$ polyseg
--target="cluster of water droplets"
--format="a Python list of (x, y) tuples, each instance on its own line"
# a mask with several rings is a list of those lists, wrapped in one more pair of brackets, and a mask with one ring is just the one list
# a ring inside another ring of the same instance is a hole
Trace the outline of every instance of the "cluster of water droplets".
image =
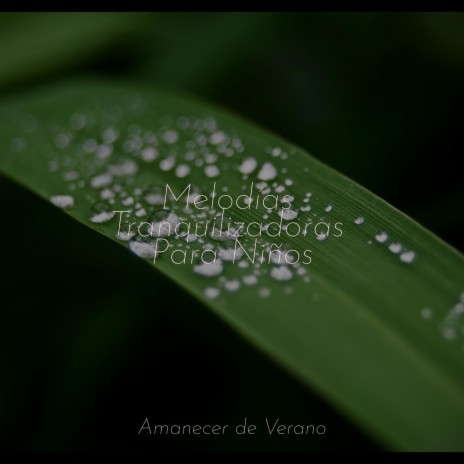
[[(309, 283), (309, 276), (305, 266), (278, 260), (274, 258), (251, 263), (246, 255), (254, 250), (252, 244), (244, 239), (242, 243), (243, 249), (235, 245), (236, 231), (232, 228), (227, 232), (216, 229), (203, 235), (175, 229), (182, 222), (195, 221), (206, 226), (216, 218), (221, 211), (213, 209), (203, 211), (181, 208), (174, 202), (164, 209), (165, 184), (144, 183), (141, 179), (149, 166), (155, 171), (166, 172), (191, 184), (193, 177), (203, 184), (220, 178), (225, 174), (238, 176), (243, 190), (252, 179), (262, 193), (285, 194), (293, 183), (293, 179), (285, 178), (286, 168), (278, 170), (274, 158), (285, 159), (293, 155), (295, 150), (268, 146), (262, 148), (269, 156), (268, 161), (260, 162), (254, 157), (244, 155), (245, 147), (239, 136), (234, 132), (220, 128), (212, 113), (201, 117), (162, 118), (156, 126), (148, 129), (136, 123), (123, 130), (117, 118), (126, 110), (116, 111), (114, 119), (89, 111), (77, 112), (71, 115), (67, 126), (53, 129), (53, 143), (48, 162), (48, 170), (61, 177), (65, 186), (63, 191), (50, 197), (52, 204), (65, 209), (73, 208), (78, 200), (90, 203), (88, 220), (95, 224), (104, 226), (108, 223), (117, 231), (117, 239), (127, 242), (129, 249), (142, 259), (155, 260), (157, 253), (157, 243), (164, 238), (170, 238), (169, 248), (192, 250), (197, 247), (204, 251), (217, 247), (216, 259), (210, 263), (195, 256), (191, 261), (192, 272), (209, 279), (205, 291), (206, 297), (215, 298), (224, 291), (233, 292), (244, 286), (257, 286), (259, 294), (264, 297), (271, 291), (260, 289), (260, 278), (266, 274), (276, 281), (288, 282), (297, 277)], [(297, 219), (300, 211), (307, 212), (312, 208), (307, 204), (312, 193), (307, 193), (301, 208), (279, 211), (265, 210), (262, 220), (270, 220), (274, 214), (280, 214), (285, 222)], [(134, 217), (146, 224), (151, 224), (150, 233), (143, 234), (139, 229), (129, 227)], [(234, 264), (243, 275), (228, 278), (226, 269)], [(39, 120), (32, 116), (25, 125), (30, 132), (37, 129)], [(14, 148), (21, 151), (27, 144), (27, 138), (18, 138), (14, 140)], [(192, 185), (191, 195), (208, 194), (207, 189)], [(95, 193), (89, 195), (87, 186)], [(118, 215), (114, 211), (127, 211)]]
[[(223, 193), (233, 186), (234, 194), (246, 190), (252, 181), (261, 195), (286, 195), (292, 206), (285, 209), (265, 209), (260, 211), (263, 231), (269, 221), (283, 220), (282, 230), (288, 233), (310, 216), (319, 221), (332, 214), (336, 207), (321, 200), (315, 204), (312, 191), (299, 196), (293, 191), (294, 180), (289, 174), (282, 160), (290, 160), (295, 153), (294, 147), (264, 146), (258, 158), (247, 153), (239, 133), (220, 126), (211, 112), (202, 116), (160, 117), (151, 125), (135, 122), (126, 127), (124, 120), (147, 120), (147, 109), (142, 99), (135, 94), (120, 104), (115, 103), (112, 112), (80, 111), (70, 115), (67, 125), (53, 128), (52, 140), (47, 169), (62, 178), (63, 189), (50, 197), (52, 204), (65, 209), (73, 208), (78, 201), (89, 204), (88, 220), (100, 227), (117, 231), (116, 238), (126, 244), (134, 254), (148, 260), (163, 259), (167, 249), (160, 253), (160, 243), (166, 246), (164, 239), (169, 238), (168, 250), (181, 250), (191, 252), (189, 262), (192, 272), (205, 279), (204, 295), (209, 298), (219, 298), (223, 292), (234, 292), (243, 287), (256, 287), (258, 294), (264, 298), (271, 295), (271, 290), (260, 283), (269, 281), (265, 276), (282, 283), (285, 293), (292, 294), (291, 282), (297, 279), (305, 283), (310, 283), (308, 266), (288, 259), (295, 250), (291, 243), (283, 244), (278, 251), (270, 249), (269, 240), (261, 236), (257, 241), (263, 256), (254, 263), (247, 258), (254, 251), (254, 241), (244, 234), (240, 234), (243, 249), (236, 246), (237, 231), (233, 228), (226, 231), (208, 228), (222, 212), (212, 207), (201, 210), (186, 208), (169, 198), (165, 206), (165, 191), (166, 179), (178, 179), (192, 186), (190, 194), (194, 199), (198, 194), (211, 195), (211, 183), (217, 180)], [(13, 148), (19, 152), (28, 146), (27, 134), (34, 132), (39, 126), (39, 120), (32, 115), (23, 122), (24, 136), (13, 139)], [(411, 262), (415, 255), (402, 248), (398, 251), (392, 243), (389, 250), (399, 254), (402, 262)], [(185, 227), (186, 222), (194, 222), (205, 228), (205, 233), (189, 232)], [(218, 249), (216, 258), (213, 263), (199, 257), (203, 252), (206, 256), (214, 248)], [(329, 232), (315, 235), (316, 241), (323, 247)], [(351, 220), (357, 225), (362, 225), (365, 219), (359, 215)], [(144, 228), (130, 227), (135, 220), (144, 223)], [(153, 185), (153, 177), (162, 177), (165, 181)], [(308, 167), (302, 166), (302, 172), (308, 172)], [(240, 270), (229, 272), (232, 267)], [(114, 211), (126, 211), (119, 214)]]
[(375, 235), (375, 240), (379, 243), (385, 245), (391, 253), (398, 256), (400, 261), (407, 264), (412, 263), (416, 259), (416, 255), (415, 251), (406, 248), (402, 243), (395, 241), (390, 240), (389, 236), (386, 232), (382, 231)]
[(435, 311), (429, 307), (425, 307), (421, 308), (420, 313), (421, 318), (426, 321), (435, 322), (443, 338), (450, 342), (461, 342), (463, 350), (464, 348), (464, 291), (463, 291), (453, 306), (448, 309), (444, 318), (439, 319)]

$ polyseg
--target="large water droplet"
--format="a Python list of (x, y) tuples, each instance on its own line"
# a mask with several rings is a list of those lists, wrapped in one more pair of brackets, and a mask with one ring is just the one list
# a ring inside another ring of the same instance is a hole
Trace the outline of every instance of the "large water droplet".
[(194, 272), (197, 274), (208, 277), (214, 277), (220, 275), (223, 271), (223, 265), (221, 259), (217, 259), (210, 263), (204, 263), (198, 264), (193, 267)]
[(50, 201), (56, 206), (63, 208), (70, 208), (74, 206), (74, 199), (72, 196), (68, 195), (55, 195), (50, 198)]
[(388, 246), (390, 247), (388, 247), (391, 252), (395, 254), (399, 253), (402, 249), (402, 245), (399, 243), (393, 243)]
[(166, 158), (160, 161), (160, 169), (164, 171), (168, 171), (172, 169), (174, 167), (175, 163), (175, 157), (171, 155)]
[(275, 167), (271, 163), (267, 162), (265, 163), (264, 163), (259, 172), (257, 178), (264, 181), (274, 179), (277, 175), (277, 171)]
[(143, 237), (135, 234), (132, 238), (130, 238), (128, 246), (131, 252), (144, 259), (149, 259), (154, 260), (155, 256), (155, 249), (156, 241), (149, 237)]
[(183, 178), (189, 175), (190, 171), (190, 167), (188, 165), (184, 164), (181, 164), (176, 167), (175, 174), (178, 178)]
[(145, 190), (144, 195), (146, 202), (151, 205), (162, 205), (164, 204), (165, 196), (165, 191), (158, 185), (154, 185), (156, 184), (150, 186)]
[(109, 186), (112, 183), (113, 179), (112, 175), (106, 173), (94, 177), (91, 179), (90, 184), (93, 188), (101, 188)]
[(214, 145), (217, 145), (224, 142), (228, 140), (228, 137), (225, 133), (221, 131), (216, 131), (218, 132), (214, 132), (210, 137), (210, 143)]
[(283, 281), (287, 281), (292, 279), (293, 275), (290, 269), (286, 266), (276, 266), (274, 267), (273, 267), (270, 274), (271, 276), (274, 280)]
[(380, 242), (378, 243), (383, 243), (387, 241), (388, 239), (388, 235), (384, 232), (379, 232), (375, 237), (376, 241)]
[(103, 223), (107, 222), (113, 218), (115, 214), (114, 211), (105, 211), (98, 213), (90, 217), (90, 221), (94, 223)]
[(165, 209), (161, 209), (152, 213), (148, 216), (147, 221), (148, 222), (153, 224), (153, 235), (158, 237), (162, 237), (170, 235), (174, 233), (177, 225), (181, 222), (179, 218), (176, 214), (169, 210)]
[(140, 154), (141, 158), (145, 161), (148, 162), (154, 161), (158, 156), (158, 151), (154, 148), (150, 147), (146, 147), (148, 148), (143, 149)]
[(210, 178), (212, 178), (216, 177), (220, 175), (220, 169), (215, 165), (209, 165), (205, 167), (204, 171), (206, 176)]
[(242, 163), (239, 167), (238, 169), (240, 173), (245, 174), (250, 174), (255, 170), (257, 166), (257, 162), (255, 158), (249, 157), (244, 159)]
[(410, 263), (414, 261), (416, 256), (416, 255), (414, 251), (405, 251), (407, 252), (403, 252), (400, 256), (400, 260), (405, 263)]

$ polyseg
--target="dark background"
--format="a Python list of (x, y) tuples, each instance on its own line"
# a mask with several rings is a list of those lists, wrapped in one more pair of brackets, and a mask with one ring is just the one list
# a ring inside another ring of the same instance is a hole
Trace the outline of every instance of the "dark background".
[[(202, 450), (206, 449), (275, 450), (361, 450), (383, 447), (322, 400), (305, 389), (185, 293), (124, 250), (63, 215), (60, 211), (2, 177), (0, 181), (1, 331), (0, 448), (11, 450)], [(186, 90), (223, 105), (296, 143), (399, 208), (458, 249), (464, 251), (464, 135), (464, 15), (447, 13), (285, 13), (273, 14), (168, 13), (141, 15), (131, 33), (122, 33), (100, 50), (0, 86), (0, 97), (70, 77), (92, 75)], [(325, 437), (270, 438), (263, 433), (254, 438), (221, 437), (164, 439), (136, 436), (146, 416), (154, 423), (201, 423), (238, 424), (245, 416), (264, 431), (264, 418), (280, 417), (283, 423), (323, 424), (328, 428)]]

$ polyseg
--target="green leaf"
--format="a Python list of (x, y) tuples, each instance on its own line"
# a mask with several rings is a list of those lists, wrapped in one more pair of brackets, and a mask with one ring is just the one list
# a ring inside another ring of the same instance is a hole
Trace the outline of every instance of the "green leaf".
[[(464, 264), (462, 256), (428, 231), (368, 191), (311, 157), (303, 150), (235, 116), (184, 95), (104, 83), (76, 82), (39, 90), (3, 103), (0, 112), (0, 170), (48, 200), (60, 195), (71, 195), (75, 205), (64, 211), (90, 227), (125, 246), (127, 242), (117, 238), (118, 215), (104, 223), (91, 222), (104, 210), (131, 210), (130, 221), (139, 223), (160, 206), (153, 205), (153, 192), (168, 185), (178, 195), (189, 183), (199, 186), (202, 193), (209, 195), (216, 181), (217, 196), (224, 195), (223, 186), (232, 197), (246, 193), (252, 181), (260, 184), (257, 174), (265, 162), (277, 168), (277, 177), (267, 183), (272, 194), (293, 195), (292, 210), (299, 211), (294, 221), (302, 227), (312, 219), (307, 235), (270, 237), (264, 233), (258, 240), (258, 249), (273, 242), (301, 254), (310, 249), (311, 264), (283, 267), (267, 263), (245, 267), (225, 261), (222, 275), (208, 278), (194, 271), (194, 264), (173, 264), (171, 251), (224, 247), (224, 243), (207, 237), (187, 245), (184, 239), (168, 238), (174, 248), (156, 257), (155, 267), (193, 294), (267, 354), (330, 401), (381, 442), (396, 450), (463, 450), (464, 413), (463, 335)], [(234, 207), (226, 212), (235, 221), (279, 221), (277, 211), (266, 212), (262, 207), (245, 210)], [(201, 212), (170, 199), (169, 210), (193, 224), (202, 222)], [(249, 156), (259, 163), (246, 180), (237, 168)], [(330, 234), (320, 241), (313, 230), (316, 222), (331, 222)], [(153, 296), (153, 304), (169, 305), (169, 294)], [(204, 170), (208, 163), (220, 172), (217, 177), (206, 177)], [(176, 166), (187, 165), (191, 173), (185, 177), (179, 177)], [(246, 247), (254, 244), (252, 236), (239, 239)], [(202, 212), (211, 220), (214, 215), (210, 208)], [(81, 250), (93, 254), (99, 259), (98, 250)], [(255, 274), (256, 284), (245, 278)], [(333, 226), (338, 222), (341, 236)]]
[(19, 81), (47, 73), (51, 71), (68, 67), (89, 57), (100, 51), (129, 32), (134, 31), (134, 27), (140, 20), (140, 14), (102, 13), (2, 13), (0, 17), (0, 86), (15, 84)]

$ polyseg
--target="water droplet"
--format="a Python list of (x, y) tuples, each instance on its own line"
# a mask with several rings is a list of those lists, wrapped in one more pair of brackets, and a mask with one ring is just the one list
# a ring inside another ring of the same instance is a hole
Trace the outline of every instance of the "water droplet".
[(87, 121), (86, 117), (84, 115), (75, 113), (71, 118), (70, 121), (70, 125), (72, 129), (76, 130), (80, 130), (86, 125)]
[(175, 227), (181, 222), (179, 218), (176, 214), (169, 210), (165, 209), (161, 209), (150, 214), (147, 219), (147, 222), (152, 223), (153, 227), (153, 235), (158, 237), (162, 237), (170, 235), (175, 231)]
[(210, 143), (213, 145), (217, 145), (222, 143), (226, 141), (227, 140), (227, 136), (224, 132), (220, 131), (218, 131), (211, 134), (210, 139)]
[(105, 189), (100, 192), (100, 197), (104, 200), (108, 200), (112, 198), (114, 198), (114, 193), (112, 190), (108, 189)]
[(245, 276), (244, 276), (242, 280), (247, 285), (252, 285), (256, 284), (258, 280), (256, 276), (252, 274), (249, 275)]
[(259, 180), (270, 180), (274, 179), (277, 175), (277, 170), (271, 163), (267, 162), (265, 163), (264, 163), (259, 172), (257, 176)]
[(226, 281), (224, 284), (224, 288), (229, 291), (237, 291), (240, 287), (240, 282), (237, 280), (229, 280), (231, 281)]
[(179, 135), (176, 131), (172, 130), (167, 130), (163, 135), (163, 139), (169, 144), (171, 144), (177, 142)]
[(218, 158), (217, 154), (209, 153), (205, 155), (204, 160), (207, 164), (211, 164), (216, 162)]
[(197, 241), (198, 239), (197, 235), (193, 233), (191, 233), (186, 235), (187, 239), (188, 244), (189, 243)]
[(190, 173), (190, 168), (189, 166), (184, 164), (181, 164), (176, 167), (175, 173), (178, 178), (183, 178), (189, 175)]
[(297, 269), (297, 274), (301, 276), (303, 276), (307, 274), (307, 271), (305, 267), (301, 267)]
[(256, 168), (258, 163), (257, 162), (255, 158), (249, 157), (244, 159), (241, 165), (239, 166), (238, 171), (242, 174), (251, 174)]
[(149, 259), (154, 260), (155, 256), (155, 247), (156, 241), (149, 237), (143, 237), (135, 234), (132, 238), (130, 238), (128, 246), (131, 252), (144, 259)]
[(135, 212), (135, 216), (138, 217), (142, 217), (146, 215), (147, 214), (145, 208), (141, 208)]
[(284, 266), (277, 266), (273, 267), (270, 274), (273, 279), (280, 281), (287, 281), (291, 279), (292, 279), (293, 275), (291, 271), (288, 267)]
[(220, 171), (218, 167), (215, 165), (209, 165), (205, 167), (204, 171), (206, 176), (210, 178), (216, 177), (220, 175)]
[(151, 213), (147, 219), (148, 222), (153, 222), (158, 223), (156, 222), (166, 221), (171, 211), (166, 209), (161, 209)]
[(129, 160), (117, 165), (113, 165), (109, 166), (109, 171), (112, 175), (117, 177), (128, 176), (136, 174), (138, 170), (138, 166), (137, 165), (134, 161), (130, 160)]
[(282, 265), (286, 263), (288, 264), (292, 264), (295, 262), (296, 258), (295, 254), (293, 250), (284, 250), (276, 249), (271, 251), (270, 250), (269, 256), (270, 262), (274, 263), (272, 264)]
[(130, 196), (126, 198), (125, 197), (122, 201), (122, 204), (125, 206), (129, 206), (133, 204), (134, 204), (134, 198)]
[(407, 252), (403, 252), (400, 256), (400, 260), (405, 263), (410, 263), (414, 261), (416, 256), (415, 252), (411, 251), (405, 251)]
[(210, 263), (202, 263), (194, 266), (193, 268), (194, 272), (200, 275), (208, 277), (214, 277), (220, 275), (223, 271), (223, 265), (221, 260), (217, 259)]
[(114, 142), (118, 139), (119, 134), (118, 131), (112, 128), (108, 128), (103, 132), (102, 137), (105, 143), (109, 143), (110, 144)]
[(116, 231), (115, 237), (120, 240), (123, 241), (129, 241), (135, 234), (136, 233), (132, 232), (119, 231), (119, 235)]
[(298, 215), (298, 211), (297, 211), (290, 209), (283, 209), (279, 211), (279, 215), (285, 220), (290, 220), (295, 219)]
[(112, 146), (104, 144), (101, 144), (97, 149), (96, 156), (100, 159), (105, 159), (109, 157), (112, 154), (113, 150)]
[(157, 185), (152, 185), (145, 190), (144, 195), (146, 202), (151, 205), (164, 205), (165, 193), (161, 187)]
[(282, 151), (281, 148), (277, 147), (276, 147), (272, 149), (271, 154), (273, 157), (277, 157), (281, 155)]
[(72, 196), (68, 195), (55, 195), (50, 198), (51, 203), (61, 208), (70, 208), (74, 206), (74, 199)]
[(223, 245), (230, 248), (235, 246), (234, 241), (236, 237), (234, 234), (235, 234), (235, 230), (229, 230), (223, 229), (225, 230), (221, 230), (217, 227), (214, 227), (214, 229), (211, 229), (210, 238), (216, 241), (226, 242), (228, 242)]
[(70, 143), (70, 139), (69, 135), (63, 133), (59, 133), (55, 138), (55, 143), (56, 147), (62, 149), (66, 148), (69, 144)]
[(387, 241), (388, 240), (388, 236), (385, 232), (381, 232), (375, 236), (375, 238), (379, 243), (383, 243)]
[(235, 247), (231, 247), (233, 248), (220, 248), (218, 251), (218, 255), (222, 260), (227, 261), (234, 261), (234, 262), (240, 259), (243, 255), (243, 249), (239, 247), (239, 248), (235, 249)]
[(151, 147), (147, 147), (141, 151), (140, 155), (143, 161), (150, 162), (155, 160), (158, 156), (158, 151), (155, 149)]
[(164, 171), (168, 171), (172, 169), (174, 167), (175, 163), (175, 157), (173, 156), (168, 156), (167, 158), (163, 159), (160, 163), (160, 169)]
[(90, 218), (90, 221), (94, 223), (103, 223), (107, 222), (113, 218), (115, 213), (112, 211), (105, 211), (95, 215)]
[(457, 315), (462, 314), (464, 313), (464, 304), (462, 303), (457, 303), (453, 308), (453, 313)]
[(209, 299), (214, 299), (218, 297), (220, 293), (219, 289), (214, 287), (207, 287), (204, 292), (205, 297)]
[(390, 247), (388, 247), (391, 252), (395, 254), (399, 253), (402, 249), (402, 245), (399, 243), (393, 243), (388, 246)]
[(112, 183), (113, 179), (112, 175), (106, 173), (93, 177), (90, 181), (90, 185), (94, 188), (101, 188), (109, 186)]

